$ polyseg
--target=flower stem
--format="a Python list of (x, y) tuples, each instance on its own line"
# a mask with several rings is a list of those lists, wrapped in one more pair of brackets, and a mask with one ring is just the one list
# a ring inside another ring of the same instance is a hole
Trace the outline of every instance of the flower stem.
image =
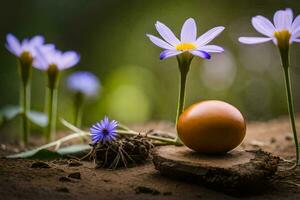
[[(192, 58), (189, 54), (184, 53), (177, 57), (180, 73), (180, 77), (179, 92), (177, 108), (176, 123), (175, 122), (176, 126), (179, 119), (179, 118), (184, 109), (185, 99), (186, 81), (188, 72), (189, 72), (190, 65)], [(179, 144), (181, 143), (177, 133), (175, 140), (176, 143)]]
[(295, 117), (293, 103), (292, 91), (291, 84), (289, 69), (290, 68), (284, 67), (285, 82), (287, 99), (288, 105), (288, 110), (289, 112), (291, 125), (294, 139), (296, 155), (296, 164), (299, 165), (300, 165), (299, 145), (298, 140), (296, 128), (295, 121)]
[(57, 89), (55, 88), (47, 88), (47, 104), (45, 104), (49, 107), (47, 107), (48, 121), (48, 125), (46, 131), (46, 137), (47, 141), (49, 141), (55, 138), (56, 124), (57, 105)]
[(74, 109), (75, 111), (74, 116), (75, 114), (74, 122), (75, 126), (80, 128), (81, 127), (82, 119), (83, 110), (84, 98), (83, 94), (80, 92), (79, 92), (75, 94), (74, 99)]
[(28, 138), (30, 130), (28, 116), (28, 114), (30, 110), (30, 85), (28, 82), (27, 84), (21, 83), (20, 98), (21, 113), (22, 119), (22, 140), (25, 146), (29, 145), (28, 144)]

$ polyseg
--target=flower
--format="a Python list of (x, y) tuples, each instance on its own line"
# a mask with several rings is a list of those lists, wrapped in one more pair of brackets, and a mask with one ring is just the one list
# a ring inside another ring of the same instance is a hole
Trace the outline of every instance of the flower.
[(69, 68), (75, 65), (79, 62), (80, 58), (80, 56), (74, 51), (61, 52), (61, 51), (54, 48), (50, 48), (46, 46), (41, 46), (36, 48), (37, 52), (37, 57), (36, 62), (32, 65), (36, 68), (41, 70), (45, 70), (45, 71), (52, 67), (56, 68), (59, 71)]
[(7, 40), (6, 47), (12, 54), (18, 57), (22, 57), (21, 56), (24, 52), (29, 53), (31, 57), (35, 57), (36, 55), (36, 47), (43, 45), (44, 41), (44, 37), (42, 36), (35, 36), (31, 39), (26, 38), (21, 42), (12, 34), (7, 34), (6, 39)]
[(99, 91), (100, 86), (100, 82), (98, 78), (93, 74), (89, 72), (84, 71), (80, 71), (74, 73), (69, 76), (67, 81), (67, 85), (69, 89), (75, 92), (79, 92), (89, 97), (92, 97), (97, 95)]
[(114, 120), (110, 121), (109, 122), (109, 118), (105, 116), (104, 119), (97, 123), (93, 125), (90, 129), (92, 142), (95, 144), (100, 141), (104, 143), (108, 141), (112, 141), (116, 139), (117, 134), (116, 131), (116, 127), (118, 126), (118, 122)]
[(279, 10), (275, 13), (273, 18), (274, 26), (271, 21), (264, 17), (259, 15), (252, 18), (252, 24), (255, 29), (260, 33), (267, 37), (240, 37), (239, 40), (241, 43), (250, 44), (264, 43), (265, 42), (271, 41), (280, 48), (287, 48), (291, 43), (296, 42), (300, 42), (300, 14), (293, 20), (293, 13), (291, 9), (288, 8), (284, 10)]
[(162, 23), (158, 21), (155, 25), (158, 32), (165, 41), (159, 38), (152, 35), (148, 34), (147, 35), (152, 42), (159, 47), (166, 49), (160, 53), (160, 59), (162, 60), (171, 57), (176, 56), (185, 52), (187, 52), (195, 56), (207, 59), (211, 57), (209, 53), (220, 53), (224, 51), (222, 47), (215, 45), (206, 45), (211, 41), (217, 36), (224, 30), (224, 26), (219, 26), (212, 29), (208, 31), (199, 37), (197, 39), (197, 30), (195, 21), (193, 18), (189, 18), (184, 22), (181, 32), (181, 36), (180, 41), (167, 26)]

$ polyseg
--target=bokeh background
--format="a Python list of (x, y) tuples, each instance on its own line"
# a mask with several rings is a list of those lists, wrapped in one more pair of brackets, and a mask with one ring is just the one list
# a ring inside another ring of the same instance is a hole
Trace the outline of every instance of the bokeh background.
[[(288, 7), (292, 8), (295, 14), (300, 14), (300, 0), (191, 0), (187, 1), (177, 0), (153, 0), (149, 1), (133, 0), (38, 0), (12, 0), (1, 1), (0, 14), (0, 68), (0, 107), (18, 104), (19, 88), (16, 60), (5, 48), (5, 38), (7, 33), (13, 33), (20, 39), (38, 34), (44, 35), (47, 42), (56, 44), (59, 49), (66, 50), (77, 50), (81, 56), (81, 61), (77, 66), (63, 73), (59, 93), (59, 116), (71, 121), (73, 116), (72, 105), (72, 96), (66, 89), (66, 77), (72, 72), (78, 70), (86, 70), (95, 73), (100, 79), (102, 84), (101, 93), (98, 98), (87, 103), (84, 115), (83, 125), (88, 126), (106, 115), (126, 123), (139, 123), (151, 120), (175, 120), (179, 76), (176, 58), (159, 61), (159, 54), (161, 49), (152, 44), (144, 34), (148, 33), (158, 35), (153, 24), (158, 20), (166, 24), (179, 36), (182, 24), (187, 18), (192, 17), (197, 21), (198, 36), (214, 26), (224, 25), (226, 29), (213, 43), (225, 47), (225, 53), (218, 55), (214, 54), (211, 60), (202, 60), (197, 58), (193, 60), (188, 79), (186, 105), (209, 99), (217, 99), (226, 101), (238, 107), (248, 120), (265, 120), (287, 114), (283, 75), (277, 50), (272, 43), (251, 46), (238, 43), (237, 38), (241, 36), (258, 36), (250, 22), (252, 16), (260, 14), (272, 19), (274, 11)], [(291, 70), (296, 111), (300, 111), (300, 43), (293, 45), (291, 49)], [(44, 102), (46, 75), (42, 72), (33, 70), (32, 109), (44, 111)]]

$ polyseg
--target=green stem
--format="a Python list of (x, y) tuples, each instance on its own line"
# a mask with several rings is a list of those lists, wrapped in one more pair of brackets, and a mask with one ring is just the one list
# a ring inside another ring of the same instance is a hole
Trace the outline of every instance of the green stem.
[(57, 90), (56, 88), (52, 89), (51, 88), (47, 88), (47, 104), (48, 108), (47, 112), (48, 116), (48, 125), (46, 131), (46, 137), (47, 141), (49, 141), (55, 138), (56, 126), (57, 105)]
[(25, 84), (24, 82), (21, 83), (20, 98), (21, 113), (22, 119), (22, 140), (25, 146), (29, 145), (28, 144), (28, 138), (30, 130), (28, 116), (30, 109), (30, 85), (29, 83)]
[[(185, 99), (186, 82), (188, 71), (189, 73), (190, 64), (193, 57), (190, 56), (189, 53), (184, 53), (177, 57), (180, 73), (179, 95), (178, 98), (176, 121), (175, 124), (177, 125), (179, 118), (184, 109)], [(176, 143), (179, 144), (181, 143), (177, 133), (175, 140)]]
[(75, 94), (74, 101), (74, 109), (75, 111), (74, 116), (75, 114), (74, 122), (75, 126), (79, 127), (79, 128), (81, 127), (82, 119), (83, 109), (84, 101), (84, 97), (82, 93), (80, 92), (79, 92)]
[(297, 134), (296, 129), (295, 121), (295, 117), (293, 103), (292, 91), (291, 84), (289, 68), (288, 67), (284, 67), (285, 82), (287, 99), (288, 103), (288, 110), (289, 112), (291, 125), (294, 139), (296, 155), (296, 164), (299, 165), (300, 163), (299, 146)]

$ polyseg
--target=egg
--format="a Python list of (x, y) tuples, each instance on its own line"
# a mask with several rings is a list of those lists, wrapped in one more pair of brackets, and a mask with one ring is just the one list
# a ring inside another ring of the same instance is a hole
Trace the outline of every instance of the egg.
[(246, 132), (246, 124), (243, 116), (239, 110), (233, 106), (225, 102), (216, 100), (210, 100), (197, 103), (187, 108), (180, 116), (177, 125), (177, 132), (179, 137), (183, 143), (185, 145), (196, 152), (214, 154), (218, 154), (225, 153), (232, 150), (237, 147), (241, 143), (245, 136)]

